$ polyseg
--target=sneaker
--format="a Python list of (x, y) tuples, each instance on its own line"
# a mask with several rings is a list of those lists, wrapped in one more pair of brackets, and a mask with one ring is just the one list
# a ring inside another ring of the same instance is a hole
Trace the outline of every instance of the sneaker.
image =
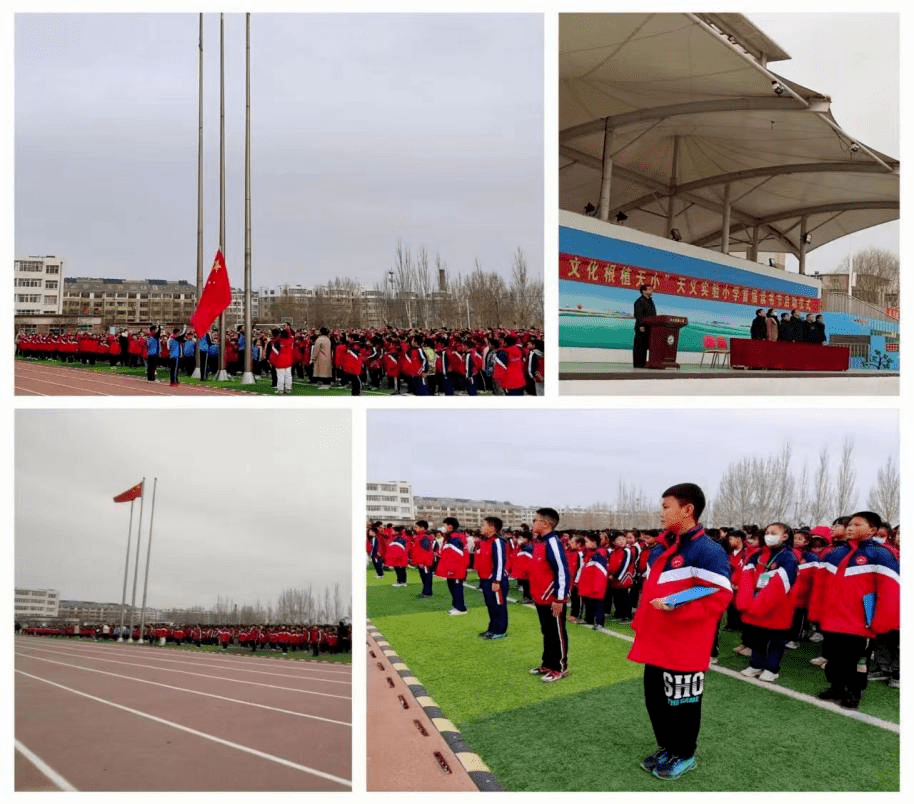
[(674, 756), (670, 756), (667, 761), (655, 767), (652, 772), (655, 777), (669, 780), (678, 779), (688, 771), (697, 767), (697, 760), (693, 757), (683, 758)]
[(779, 677), (779, 673), (774, 673), (765, 669), (758, 677), (758, 680), (764, 682), (772, 682), (776, 681)]
[(900, 689), (900, 679), (891, 678), (887, 681), (887, 685), (889, 688)]
[(754, 678), (760, 676), (763, 671), (758, 668), (754, 668), (750, 666), (743, 669), (739, 672), (742, 676)]
[(538, 667), (532, 668), (527, 672), (532, 675), (537, 676), (541, 676), (553, 671), (543, 666)]
[(391, 585), (394, 588), (402, 588), (407, 586), (407, 584), (405, 583), (395, 583)]
[(492, 633), (485, 637), (485, 638), (494, 640), (506, 638), (507, 633), (502, 633), (498, 634)]
[(650, 772), (659, 765), (668, 761), (670, 755), (667, 749), (661, 748), (641, 761), (640, 766), (643, 769)]
[(479, 632), (478, 636), (484, 638), (490, 638), (492, 634), (489, 631)]
[(458, 616), (467, 614), (469, 610), (458, 610), (453, 608), (446, 613), (449, 615), (454, 616)]
[(785, 648), (788, 649), (794, 650), (799, 648), (799, 643), (795, 641), (791, 640), (792, 641), (788, 641), (785, 645)]
[(809, 641), (813, 643), (817, 643), (823, 641), (824, 637), (821, 632), (815, 632), (809, 637)]
[(417, 595), (416, 596), (417, 599), (425, 599), (433, 597), (433, 595), (429, 594), (421, 593)]
[(818, 693), (816, 697), (821, 700), (830, 701), (840, 701), (845, 697), (845, 693), (841, 690), (831, 686)]
[(541, 676), (541, 681), (548, 683), (555, 682), (565, 678), (568, 676), (568, 671), (561, 672), (549, 670)]
[(870, 681), (883, 681), (887, 680), (891, 677), (888, 673), (878, 670), (873, 670), (868, 673), (867, 678)]
[(810, 660), (810, 664), (816, 665), (816, 666), (824, 668), (828, 661), (825, 657), (819, 656), (814, 658)]

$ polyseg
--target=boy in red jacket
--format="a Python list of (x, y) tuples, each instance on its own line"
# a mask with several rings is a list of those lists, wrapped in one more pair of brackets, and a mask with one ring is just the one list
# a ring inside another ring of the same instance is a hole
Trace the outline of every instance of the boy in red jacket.
[[(641, 767), (662, 779), (676, 779), (696, 766), (695, 753), (700, 725), (704, 675), (710, 664), (710, 654), (719, 621), (732, 596), (729, 564), (724, 550), (706, 535), (698, 520), (705, 507), (705, 496), (696, 484), (682, 483), (667, 489), (662, 496), (661, 523), (665, 531), (651, 552), (640, 604), (632, 624), (636, 637), (628, 658), (644, 665), (644, 685), (645, 703), (659, 749), (641, 761)], [(708, 595), (677, 605), (670, 597), (697, 588), (710, 590)]]

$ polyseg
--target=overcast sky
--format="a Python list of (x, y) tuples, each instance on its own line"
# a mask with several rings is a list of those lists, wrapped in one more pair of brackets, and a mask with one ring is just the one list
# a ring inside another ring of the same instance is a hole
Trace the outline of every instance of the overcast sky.
[(812, 473), (821, 449), (827, 446), (836, 462), (846, 435), (854, 438), (858, 497), (857, 504), (863, 506), (880, 468), (892, 457), (898, 466), (898, 412), (886, 409), (708, 409), (567, 410), (369, 412), (367, 474), (369, 481), (410, 480), (415, 495), (508, 501), (514, 504), (559, 507), (614, 501), (621, 481), (649, 497), (657, 495), (677, 482), (696, 482), (712, 500), (728, 464), (749, 457), (766, 458), (780, 452), (786, 442), (791, 446), (794, 473), (798, 475), (806, 461)]
[[(868, 14), (830, 11), (821, 13), (750, 13), (747, 17), (792, 57), (786, 61), (769, 63), (772, 72), (831, 97), (831, 114), (842, 128), (865, 145), (896, 159), (900, 158), (900, 16), (895, 13)], [(835, 271), (844, 257), (872, 247), (899, 253), (899, 221), (894, 221), (847, 236), (810, 252), (807, 256), (807, 273)], [(796, 259), (788, 256), (788, 265), (796, 270)]]
[[(158, 477), (147, 602), (150, 607), (213, 606), (219, 594), (240, 604), (274, 604), (281, 590), (313, 586), (314, 591), (340, 583), (344, 602), (351, 599), (351, 414), (347, 411), (203, 411), (177, 410), (17, 411), (15, 418), (15, 583), (17, 587), (58, 589), (61, 598), (120, 603), (131, 503), (114, 504), (112, 498), (147, 477), (140, 570), (136, 600), (140, 604), (154, 477)], [(130, 600), (134, 559), (132, 554), (127, 596)], [(138, 521), (140, 500), (134, 503), (134, 529)]]
[[(372, 287), (392, 264), (397, 242), (439, 253), (452, 273), (470, 273), (477, 257), (484, 268), (510, 276), (513, 253), (523, 248), (531, 273), (543, 274), (543, 23), (541, 15), (361, 14), (253, 14), (251, 18), (252, 170), (252, 259), (254, 288), (288, 282), (311, 286), (337, 276), (353, 276)], [(17, 14), (15, 22), (15, 255), (53, 254), (66, 258), (66, 275), (195, 280), (197, 222), (198, 14)], [(226, 256), (232, 284), (243, 285), (245, 50), (244, 14), (225, 16)], [(219, 138), (219, 15), (207, 13), (204, 24), (205, 272), (218, 244)]]

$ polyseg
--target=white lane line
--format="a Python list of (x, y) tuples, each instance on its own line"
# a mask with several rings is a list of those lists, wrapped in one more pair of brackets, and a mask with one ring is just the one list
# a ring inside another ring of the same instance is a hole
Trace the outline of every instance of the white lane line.
[(321, 778), (351, 789), (352, 785), (351, 781), (285, 759), (232, 741), (226, 740), (204, 732), (119, 704), (98, 697), (23, 671), (16, 668), (16, 673), (74, 694), (178, 730), (257, 757)]
[[(821, 700), (814, 696), (799, 692), (784, 686), (763, 682), (743, 676), (740, 672), (718, 665), (712, 664), (708, 669), (742, 682), (747, 682), (756, 686), (846, 717), (892, 732), (900, 734), (900, 725), (854, 710), (845, 709), (834, 703)], [(628, 642), (634, 642), (633, 637), (601, 627), (598, 631)]]
[[(199, 654), (199, 660), (191, 660), (173, 659), (157, 655), (155, 659), (172, 664), (192, 665), (199, 668), (202, 662), (208, 662), (212, 660), (213, 665), (222, 668), (229, 668), (243, 672), (298, 680), (351, 685), (351, 671), (342, 671), (334, 674), (346, 677), (342, 679), (336, 679), (302, 675), (291, 673), (279, 673), (239, 666), (239, 664), (247, 661), (247, 657), (225, 657), (226, 661), (217, 661), (224, 658), (220, 656), (213, 657), (207, 651)], [(118, 649), (117, 647), (106, 647), (100, 648), (90, 647), (90, 643), (79, 643), (67, 646), (72, 650), (86, 649), (86, 653), (79, 653), (73, 655), (88, 656), (91, 652), (94, 656), (99, 654), (100, 650), (107, 650), (120, 656), (134, 655), (135, 648)], [(29, 647), (46, 650), (50, 652), (59, 652), (53, 647), (38, 647), (37, 643), (30, 643)], [(309, 663), (303, 670), (318, 669), (327, 672), (324, 668), (314, 668), (313, 663)]]
[[(283, 691), (287, 691), (302, 694), (333, 698), (343, 700), (351, 700), (351, 696), (336, 695), (256, 682), (217, 676), (205, 673), (196, 673), (189, 671), (165, 668), (154, 665), (149, 665), (133, 662), (127, 662), (111, 659), (106, 659), (107, 662), (120, 664), (165, 672), (177, 673), (240, 684), (245, 684)], [(39, 661), (50, 662), (101, 673), (107, 672), (75, 665), (71, 665), (31, 654), (17, 651), (17, 655)], [(81, 658), (92, 659), (81, 654), (69, 654)], [(122, 676), (127, 679), (132, 677)], [(60, 655), (58, 652), (53, 655)], [(109, 675), (118, 675), (113, 673)]]
[(17, 739), (14, 742), (15, 749), (18, 751), (29, 761), (48, 779), (60, 790), (70, 792), (76, 792), (79, 790), (52, 768)]
[(255, 707), (304, 718), (311, 719), (351, 728), (351, 724), (346, 722), (261, 704), (191, 689), (131, 676), (124, 675), (88, 667), (68, 663), (26, 654), (18, 653), (17, 655), (35, 660), (71, 668), (151, 685), (239, 704)]
[[(750, 683), (765, 689), (843, 716), (892, 732), (900, 734), (900, 725), (854, 710), (844, 709), (835, 703), (821, 700), (816, 697), (793, 690), (787, 687), (759, 681), (755, 679), (747, 678), (737, 671), (718, 665), (711, 664), (709, 669), (740, 681)], [(621, 634), (604, 627), (600, 627), (595, 630), (627, 642), (634, 642), (634, 637), (625, 634)], [(465, 583), (468, 588), (475, 589), (477, 588)], [(513, 602), (514, 598), (505, 598)]]

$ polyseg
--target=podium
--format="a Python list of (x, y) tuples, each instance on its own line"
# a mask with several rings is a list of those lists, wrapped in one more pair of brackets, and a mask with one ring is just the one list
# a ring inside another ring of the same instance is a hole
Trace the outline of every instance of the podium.
[(649, 357), (646, 367), (650, 369), (676, 369), (680, 368), (676, 360), (680, 329), (688, 324), (688, 319), (684, 317), (662, 315), (647, 317), (642, 320), (643, 324), (649, 327)]

